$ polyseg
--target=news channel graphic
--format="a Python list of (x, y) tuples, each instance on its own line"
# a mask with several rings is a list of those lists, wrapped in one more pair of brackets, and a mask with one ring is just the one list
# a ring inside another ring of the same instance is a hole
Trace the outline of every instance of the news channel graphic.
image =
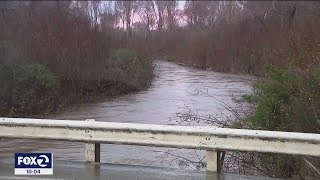
[(53, 175), (53, 154), (51, 153), (15, 153), (15, 167), (14, 174), (17, 175)]

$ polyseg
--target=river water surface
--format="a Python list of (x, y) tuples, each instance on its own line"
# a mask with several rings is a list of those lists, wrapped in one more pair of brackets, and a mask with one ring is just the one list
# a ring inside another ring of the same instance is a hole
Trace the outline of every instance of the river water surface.
[[(69, 108), (62, 113), (53, 118), (58, 119), (80, 120), (91, 119), (95, 119), (96, 121), (115, 122), (143, 123), (154, 124), (176, 124), (181, 122), (177, 114), (192, 111), (192, 113), (199, 115), (208, 115), (217, 116), (222, 113), (228, 114), (223, 104), (234, 105), (233, 98), (251, 92), (251, 85), (254, 79), (251, 77), (218, 73), (210, 71), (204, 71), (188, 67), (181, 66), (167, 61), (156, 61), (156, 76), (150, 88), (144, 91), (123, 96), (110, 100), (106, 100), (100, 103), (85, 104)], [(172, 150), (172, 153), (196, 160), (204, 158), (204, 152), (191, 150), (176, 150), (167, 148), (101, 144), (101, 162), (124, 164), (153, 166), (176, 167), (184, 168), (187, 167), (173, 156), (164, 157), (163, 151)], [(23, 140), (13, 140), (3, 139), (0, 143), (0, 161), (13, 161), (14, 152), (53, 152), (55, 160), (85, 161), (84, 147), (84, 143), (55, 141)]]

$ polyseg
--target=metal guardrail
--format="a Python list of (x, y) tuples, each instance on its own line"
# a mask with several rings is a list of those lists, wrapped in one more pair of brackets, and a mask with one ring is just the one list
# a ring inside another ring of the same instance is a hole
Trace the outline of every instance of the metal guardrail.
[(37, 119), (13, 118), (0, 118), (0, 138), (38, 139), (86, 142), (86, 161), (93, 162), (100, 162), (100, 143), (152, 146), (183, 148), (199, 149), (207, 151), (207, 171), (219, 171), (220, 157), (218, 151), (240, 151), (263, 152), (301, 155), (316, 156), (320, 156), (320, 134), (287, 132), (235, 129), (221, 128), (201, 126), (178, 126), (124, 123), (99, 122), (92, 120), (81, 121), (67, 120)]

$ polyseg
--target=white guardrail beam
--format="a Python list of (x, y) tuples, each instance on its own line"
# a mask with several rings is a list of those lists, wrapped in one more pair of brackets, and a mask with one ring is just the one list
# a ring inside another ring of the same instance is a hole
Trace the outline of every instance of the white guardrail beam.
[(86, 142), (87, 161), (96, 162), (100, 161), (100, 143), (152, 146), (199, 149), (207, 151), (207, 167), (209, 171), (217, 171), (217, 163), (219, 154), (215, 151), (246, 151), (303, 155), (316, 156), (320, 156), (320, 134), (304, 133), (269, 131), (253, 130), (221, 128), (202, 126), (182, 126), (160, 125), (125, 123), (97, 122), (93, 120), (82, 121), (68, 120), (36, 119), (14, 118), (0, 118), (0, 137), (5, 138), (34, 139), (73, 141)]

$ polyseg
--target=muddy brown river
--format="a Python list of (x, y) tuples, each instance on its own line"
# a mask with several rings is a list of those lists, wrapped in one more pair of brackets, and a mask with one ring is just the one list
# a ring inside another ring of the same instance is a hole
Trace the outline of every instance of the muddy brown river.
[[(181, 66), (167, 61), (156, 61), (156, 76), (150, 88), (146, 90), (126, 95), (110, 100), (106, 100), (100, 103), (84, 104), (68, 108), (62, 113), (53, 118), (58, 119), (80, 120), (91, 119), (95, 119), (96, 121), (115, 122), (143, 123), (154, 124), (176, 124), (182, 121), (176, 114), (183, 113), (190, 113), (201, 116), (210, 115), (224, 119), (230, 113), (225, 109), (224, 105), (234, 106), (235, 104), (232, 99), (251, 92), (251, 85), (254, 80), (252, 77), (226, 74), (200, 70), (188, 67)], [(195, 161), (203, 159), (205, 155), (204, 151), (186, 150), (179, 150), (166, 148), (120, 145), (101, 144), (101, 162), (119, 164), (154, 166), (181, 168), (196, 168), (191, 165), (186, 165), (182, 159), (175, 157), (175, 155), (182, 156)], [(0, 143), (0, 161), (13, 161), (14, 153), (19, 152), (50, 152), (54, 153), (54, 160), (81, 161), (85, 161), (84, 147), (84, 143), (56, 141), (22, 140), (16, 140), (2, 139)], [(191, 124), (206, 125), (205, 123), (192, 122)], [(169, 150), (173, 155), (164, 154), (163, 152)]]

